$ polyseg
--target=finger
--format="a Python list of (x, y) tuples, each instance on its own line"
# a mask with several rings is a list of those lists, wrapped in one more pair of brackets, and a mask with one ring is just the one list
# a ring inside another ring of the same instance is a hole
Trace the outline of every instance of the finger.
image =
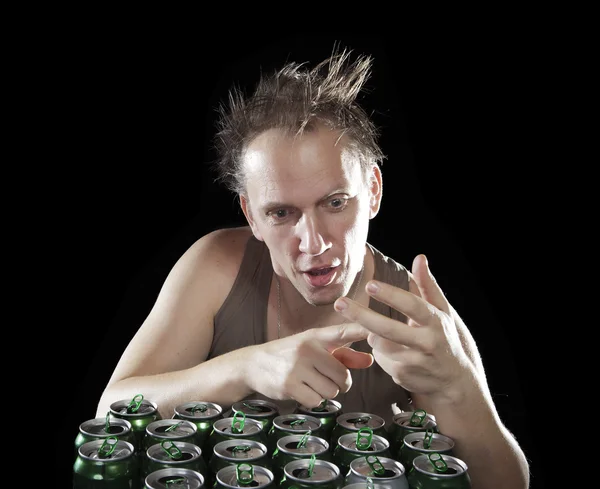
[[(313, 370), (303, 377), (304, 382), (323, 398), (329, 399), (333, 399), (341, 392), (345, 393), (350, 389), (352, 382), (350, 371), (340, 362), (337, 363), (342, 367), (341, 372), (335, 371), (332, 376), (331, 372), (323, 362), (315, 362)], [(338, 361), (331, 356), (332, 360)]]
[(363, 340), (367, 338), (369, 331), (357, 323), (344, 323), (335, 325), (309, 330), (321, 343), (330, 352), (338, 347), (350, 344), (354, 342)]
[(423, 253), (414, 258), (412, 268), (412, 273), (419, 290), (422, 298), (447, 314), (450, 312), (449, 303), (430, 270), (427, 258)]
[(322, 396), (309, 386), (303, 383), (294, 388), (294, 392), (292, 398), (300, 404), (309, 408), (314, 408), (318, 406), (323, 400), (328, 398)]
[[(417, 337), (418, 329), (401, 322), (382, 315), (347, 298), (338, 298), (334, 304), (335, 309), (345, 317), (354, 322), (359, 323), (367, 330), (389, 339), (398, 343), (413, 347), (418, 347), (419, 343)], [(345, 303), (347, 307), (342, 307)]]
[(341, 347), (332, 352), (332, 354), (335, 358), (346, 366), (346, 368), (353, 369), (362, 369), (370, 367), (372, 365), (374, 360), (372, 354), (357, 351), (351, 348)]
[(379, 355), (383, 355), (392, 360), (396, 361), (401, 359), (406, 352), (411, 349), (403, 345), (392, 341), (375, 334), (371, 333), (367, 339), (368, 343), (373, 349), (373, 355), (376, 351)]

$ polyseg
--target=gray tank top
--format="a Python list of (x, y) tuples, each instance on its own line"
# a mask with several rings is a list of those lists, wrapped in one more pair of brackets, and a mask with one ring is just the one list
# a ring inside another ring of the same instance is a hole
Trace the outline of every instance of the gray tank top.
[[(215, 317), (213, 341), (207, 360), (246, 346), (266, 343), (267, 306), (273, 271), (269, 251), (264, 243), (251, 236), (248, 241), (239, 271), (231, 290)], [(352, 387), (347, 393), (338, 395), (335, 400), (341, 403), (343, 412), (359, 412), (379, 415), (385, 419), (387, 427), (391, 426), (393, 417), (392, 404), (396, 404), (400, 410), (410, 411), (410, 393), (397, 385), (375, 361), (370, 368), (352, 370)], [(371, 245), (367, 244), (374, 256), (375, 270), (374, 279), (408, 290), (408, 274), (406, 268), (384, 255)], [(371, 309), (391, 318), (406, 322), (406, 316), (371, 297), (369, 305)], [(257, 393), (246, 399), (266, 399), (276, 403), (280, 408), (280, 414), (291, 413), (296, 406), (295, 401), (275, 401)], [(367, 341), (363, 340), (352, 345), (353, 349), (366, 352), (372, 351)], [(223, 406), (226, 410), (231, 406)]]

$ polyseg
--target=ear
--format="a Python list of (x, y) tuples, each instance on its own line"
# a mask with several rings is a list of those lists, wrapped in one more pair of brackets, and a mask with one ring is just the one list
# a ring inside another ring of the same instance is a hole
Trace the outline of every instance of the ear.
[(240, 205), (243, 213), (256, 239), (260, 241), (264, 241), (260, 233), (252, 216), (252, 214), (248, 200), (246, 196), (239, 194), (240, 201)]
[(369, 218), (372, 219), (378, 214), (380, 207), (382, 196), (382, 176), (381, 171), (378, 165), (374, 164), (371, 169), (367, 176), (369, 184), (370, 206), (370, 213)]

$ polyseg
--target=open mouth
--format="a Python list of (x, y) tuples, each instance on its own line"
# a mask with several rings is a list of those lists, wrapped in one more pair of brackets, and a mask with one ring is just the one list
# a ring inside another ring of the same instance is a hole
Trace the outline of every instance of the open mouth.
[(324, 268), (316, 270), (312, 270), (308, 272), (310, 275), (315, 276), (325, 275), (331, 271), (332, 269), (333, 271), (333, 267), (328, 267)]
[(326, 267), (322, 268), (310, 270), (304, 273), (304, 276), (309, 285), (313, 287), (322, 287), (326, 286), (330, 284), (334, 281), (337, 271), (337, 267)]

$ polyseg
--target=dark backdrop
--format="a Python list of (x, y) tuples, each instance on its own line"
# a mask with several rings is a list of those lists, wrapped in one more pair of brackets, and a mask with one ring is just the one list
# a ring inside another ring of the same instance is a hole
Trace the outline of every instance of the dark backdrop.
[(533, 488), (544, 487), (535, 403), (537, 395), (536, 365), (530, 357), (539, 326), (523, 313), (531, 280), (524, 274), (524, 263), (536, 250), (530, 239), (537, 202), (528, 183), (534, 167), (529, 136), (535, 115), (529, 100), (535, 69), (527, 52), (530, 48), (487, 39), (477, 43), (441, 42), (426, 48), (418, 42), (401, 43), (393, 38), (326, 35), (281, 36), (265, 40), (243, 39), (227, 47), (204, 38), (189, 46), (165, 38), (153, 43), (131, 35), (86, 42), (65, 55), (71, 76), (65, 78), (65, 106), (69, 119), (69, 157), (76, 165), (67, 191), (68, 205), (63, 216), (68, 227), (64, 244), (70, 283), (62, 315), (69, 351), (77, 351), (76, 359), (63, 355), (66, 375), (59, 383), (62, 402), (70, 406), (64, 420), (64, 447), (57, 452), (59, 468), (68, 475), (72, 462), (70, 450), (80, 422), (94, 417), (97, 401), (121, 353), (149, 311), (166, 276), (178, 257), (200, 236), (223, 225), (245, 224), (235, 198), (215, 183), (206, 163), (215, 157), (211, 147), (216, 108), (233, 82), (250, 89), (261, 73), (273, 70), (287, 60), (316, 62), (330, 54), (334, 41), (374, 57), (373, 74), (362, 102), (382, 131), (381, 144), (387, 157), (383, 165), (383, 205), (372, 224), (369, 242), (409, 268), (416, 253), (426, 253), (435, 276), (477, 340), (500, 417), (518, 438), (532, 463)]

